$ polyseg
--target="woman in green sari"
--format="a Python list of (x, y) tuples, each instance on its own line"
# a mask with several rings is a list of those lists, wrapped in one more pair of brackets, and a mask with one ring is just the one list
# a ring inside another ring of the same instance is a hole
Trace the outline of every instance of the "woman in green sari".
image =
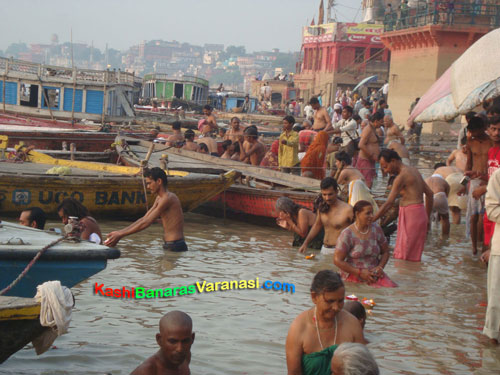
[(333, 354), (338, 345), (344, 342), (352, 342), (363, 343), (364, 339), (360, 323), (354, 316), (343, 310), (345, 291), (344, 285), (339, 274), (331, 270), (324, 270), (316, 273), (311, 286), (311, 297), (314, 307), (300, 314), (291, 324), (286, 341), (286, 354), (288, 375), (331, 375), (330, 367)]

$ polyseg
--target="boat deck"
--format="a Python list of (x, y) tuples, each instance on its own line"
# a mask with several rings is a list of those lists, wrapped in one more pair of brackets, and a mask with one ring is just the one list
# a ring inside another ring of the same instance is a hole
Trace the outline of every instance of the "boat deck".
[[(0, 164), (0, 174), (17, 175), (29, 176), (30, 175), (38, 176), (42, 175), (47, 176), (52, 176), (45, 173), (55, 165), (24, 162), (20, 163), (3, 161)], [(78, 176), (89, 177), (94, 176), (105, 177), (121, 176), (118, 174), (109, 172), (90, 170), (88, 170), (77, 168), (72, 167), (68, 169), (72, 172), (64, 176)]]
[(0, 321), (13, 320), (33, 319), (37, 319), (40, 313), (40, 303), (33, 298), (12, 297), (6, 296), (0, 296)]

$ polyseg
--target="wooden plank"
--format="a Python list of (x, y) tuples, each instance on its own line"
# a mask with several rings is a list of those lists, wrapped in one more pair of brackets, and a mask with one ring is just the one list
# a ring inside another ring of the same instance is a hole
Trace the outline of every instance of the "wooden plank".
[(32, 298), (10, 297), (4, 296), (0, 296), (0, 321), (5, 320), (17, 320), (34, 319), (38, 319), (40, 312), (40, 304), (36, 300)]

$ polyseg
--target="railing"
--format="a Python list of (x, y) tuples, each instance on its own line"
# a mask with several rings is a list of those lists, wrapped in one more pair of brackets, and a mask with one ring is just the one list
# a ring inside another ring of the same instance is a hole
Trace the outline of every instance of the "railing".
[(194, 83), (199, 84), (204, 86), (208, 86), (209, 85), (209, 81), (205, 79), (199, 77), (189, 76), (186, 75), (181, 78), (174, 77), (163, 73), (150, 73), (145, 75), (144, 76), (144, 81), (156, 80), (175, 81), (186, 83)]
[(500, 5), (493, 4), (486, 4), (485, 0), (455, 1), (442, 1), (425, 2), (427, 1), (419, 1), (416, 8), (409, 8), (403, 5), (391, 12), (386, 12), (384, 16), (384, 31), (386, 32), (433, 24), (439, 24), (452, 26), (485, 26), (491, 28), (496, 28), (500, 26)]

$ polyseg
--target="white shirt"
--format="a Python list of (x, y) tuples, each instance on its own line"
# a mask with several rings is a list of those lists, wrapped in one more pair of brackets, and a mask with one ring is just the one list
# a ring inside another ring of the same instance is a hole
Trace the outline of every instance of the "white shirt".
[(383, 85), (382, 89), (382, 93), (385, 95), (387, 95), (388, 94), (389, 84), (387, 83)]
[(351, 118), (346, 120), (342, 119), (337, 122), (334, 127), (335, 130), (340, 130), (341, 132), (341, 136), (343, 140), (342, 146), (347, 146), (352, 140), (357, 138), (358, 137), (357, 128), (357, 122), (353, 119)]

